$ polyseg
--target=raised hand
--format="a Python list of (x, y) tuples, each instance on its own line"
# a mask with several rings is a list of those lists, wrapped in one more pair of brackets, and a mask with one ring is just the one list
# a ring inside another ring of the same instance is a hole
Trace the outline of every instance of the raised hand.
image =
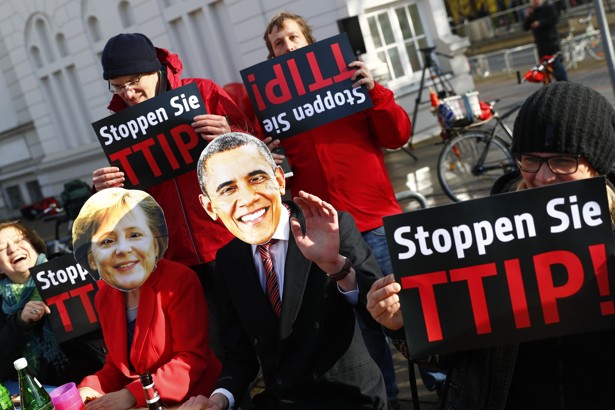
[(303, 235), (299, 222), (296, 218), (291, 218), (290, 225), (297, 244), (304, 257), (315, 263), (324, 271), (328, 274), (336, 273), (340, 270), (344, 262), (339, 253), (340, 242), (339, 233), (338, 216), (336, 211), (333, 206), (314, 195), (301, 191), (298, 196), (293, 199), (301, 208), (305, 217), (306, 223), (306, 231)]

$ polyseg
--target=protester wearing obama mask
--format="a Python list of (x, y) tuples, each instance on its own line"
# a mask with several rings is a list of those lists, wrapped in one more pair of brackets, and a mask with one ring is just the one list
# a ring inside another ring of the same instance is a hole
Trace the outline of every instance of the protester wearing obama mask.
[[(612, 388), (615, 384), (615, 374), (612, 369), (615, 364), (615, 329), (462, 352), (430, 358), (432, 365), (443, 366), (449, 369), (446, 385), (445, 409), (491, 410), (508, 409), (609, 409), (613, 407)], [(606, 189), (612, 222), (614, 218), (615, 192), (612, 185), (615, 162), (615, 111), (610, 103), (596, 91), (577, 83), (559, 82), (540, 88), (524, 102), (515, 121), (511, 151), (515, 154), (520, 171), (502, 177), (494, 187), (493, 193), (529, 189), (557, 183), (607, 175)], [(368, 294), (368, 310), (379, 323), (397, 333), (390, 333), (402, 352), (407, 352), (398, 294), (401, 287), (391, 274), (376, 282)]]
[[(163, 258), (168, 242), (167, 227), (162, 209), (150, 195), (143, 191), (109, 188), (96, 193), (83, 206), (73, 225), (74, 258), (94, 276), (103, 278), (94, 300), (108, 351), (104, 368), (85, 378), (78, 386), (83, 401), (94, 399), (87, 404), (87, 409), (147, 407), (139, 375), (149, 371), (165, 405), (174, 405), (195, 394), (211, 391), (220, 370), (220, 364), (209, 347), (207, 313), (207, 306), (196, 274), (184, 265)], [(197, 326), (186, 317), (199, 318)]]
[[(350, 213), (363, 237), (373, 251), (383, 274), (393, 273), (385, 238), (382, 217), (402, 213), (385, 166), (382, 148), (397, 149), (408, 142), (411, 134), (411, 124), (407, 113), (395, 100), (393, 92), (376, 82), (366, 64), (358, 60), (349, 64), (349, 68), (354, 71), (352, 78), (354, 87), (364, 86), (369, 93), (373, 107), (281, 141), (275, 140), (272, 148), (279, 144), (285, 149), (294, 174), (287, 182), (292, 193), (305, 190), (328, 202), (337, 209)], [(305, 19), (299, 15), (284, 11), (271, 18), (263, 37), (269, 52), (268, 58), (273, 58), (312, 44), (316, 41), (311, 27)], [(398, 408), (397, 398), (398, 392), (389, 344), (382, 333), (360, 323), (368, 349), (384, 375), (389, 399), (394, 408)], [(435, 379), (429, 387), (436, 387)]]
[(282, 202), (285, 186), (284, 172), (275, 163), (267, 146), (255, 137), (240, 133), (229, 133), (216, 138), (203, 150), (197, 167), (203, 194), (199, 197), (203, 207), (212, 218), (221, 220), (236, 237), (218, 252), (216, 260), (217, 297), (221, 316), (221, 339), (224, 347), (223, 368), (212, 396), (192, 397), (183, 408), (231, 409), (247, 389), (261, 367), (266, 389), (252, 399), (256, 409), (286, 408), (293, 409), (384, 409), (387, 405), (385, 388), (380, 372), (368, 353), (355, 320), (355, 309), (361, 311), (371, 320), (365, 309), (365, 294), (375, 279), (380, 276), (376, 261), (348, 214), (336, 211), (331, 205), (310, 194), (300, 191), (294, 201)]

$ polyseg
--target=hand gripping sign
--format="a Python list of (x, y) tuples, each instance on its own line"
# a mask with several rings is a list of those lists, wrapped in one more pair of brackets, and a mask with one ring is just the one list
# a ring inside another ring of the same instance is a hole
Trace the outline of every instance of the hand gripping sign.
[(411, 356), (415, 357), (606, 329), (615, 327), (615, 283), (613, 231), (603, 176), (469, 201), (384, 218), (387, 240), (396, 278), (402, 288), (400, 295), (402, 310)]
[(280, 139), (292, 136), (373, 106), (368, 92), (364, 86), (353, 89), (351, 77), (355, 71), (347, 66), (356, 59), (346, 33), (342, 33), (291, 52), (263, 62), (240, 71), (243, 81), (257, 115), (266, 133)]
[(195, 116), (207, 113), (196, 83), (190, 83), (182, 87), (167, 92), (98, 121), (92, 124), (101, 145), (111, 165), (119, 167), (126, 175), (125, 185), (130, 188), (145, 189), (162, 181), (173, 178), (194, 169), (200, 153), (207, 143), (196, 133), (191, 125)]
[(50, 322), (58, 343), (60, 343), (101, 328), (94, 306), (94, 297), (98, 289), (95, 279), (89, 275), (87, 270), (77, 263), (70, 253), (61, 257), (55, 258), (46, 263), (34, 266), (31, 270), (33, 274), (32, 276), (42, 299), (51, 308)]

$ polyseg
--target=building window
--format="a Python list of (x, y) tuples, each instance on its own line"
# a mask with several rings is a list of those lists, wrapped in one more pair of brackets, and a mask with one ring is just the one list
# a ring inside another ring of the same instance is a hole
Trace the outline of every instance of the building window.
[(21, 192), (20, 188), (17, 184), (13, 186), (6, 187), (6, 192), (9, 202), (10, 209), (18, 209), (25, 204)]
[(35, 203), (41, 201), (43, 198), (42, 192), (39, 184), (37, 180), (32, 180), (34, 181), (27, 181), (26, 186), (30, 200), (31, 203)]
[(58, 141), (57, 149), (75, 148), (93, 141), (88, 111), (87, 96), (77, 75), (76, 54), (72, 54), (66, 37), (63, 33), (54, 31), (47, 16), (42, 14), (37, 14), (28, 24), (26, 30), (27, 46), (33, 66), (41, 86), (44, 101), (48, 109), (53, 122)]
[(419, 49), (427, 46), (427, 39), (420, 16), (417, 4), (398, 4), (394, 6), (373, 12), (366, 15), (375, 50), (380, 60), (386, 63), (390, 71), (384, 81), (391, 81), (411, 78), (415, 72), (421, 71), (423, 64), (423, 57)]

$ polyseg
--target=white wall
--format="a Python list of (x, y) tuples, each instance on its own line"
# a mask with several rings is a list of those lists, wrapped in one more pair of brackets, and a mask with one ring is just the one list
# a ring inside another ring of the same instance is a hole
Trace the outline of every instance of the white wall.
[[(336, 20), (353, 15), (364, 16), (365, 11), (395, 2), (390, 0), (331, 0), (325, 1), (289, 0), (0, 0), (0, 160), (0, 192), (9, 186), (20, 185), (26, 204), (30, 201), (24, 183), (37, 179), (45, 196), (60, 194), (64, 182), (76, 178), (91, 181), (91, 170), (108, 164), (89, 124), (110, 114), (106, 108), (110, 95), (102, 78), (100, 55), (108, 38), (120, 32), (142, 32), (151, 38), (154, 43), (179, 54), (184, 61), (185, 76), (209, 77), (221, 85), (240, 80), (239, 71), (263, 60), (267, 52), (262, 36), (270, 17), (282, 9), (303, 15), (313, 27), (316, 38), (322, 39), (338, 33)], [(453, 50), (461, 50), (459, 40), (450, 34), (442, 0), (422, 1), (425, 13), (435, 19), (424, 23), (434, 34), (444, 39), (440, 42)], [(395, 91), (401, 104), (412, 114), (418, 84), (412, 81)], [(430, 134), (434, 119), (422, 109), (418, 122), (424, 135)], [(0, 218), (10, 212), (4, 208), (0, 197)], [(460, 59), (455, 70), (459, 71), (464, 62)]]

